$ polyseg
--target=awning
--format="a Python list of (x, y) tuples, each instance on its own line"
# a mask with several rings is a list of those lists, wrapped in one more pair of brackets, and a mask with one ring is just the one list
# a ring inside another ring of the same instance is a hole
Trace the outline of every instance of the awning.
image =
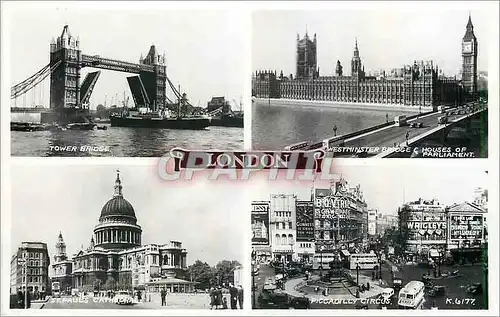
[(429, 251), (430, 258), (431, 257), (440, 257), (440, 255), (438, 251), (433, 249)]
[(348, 250), (341, 250), (342, 256), (343, 254), (346, 258), (347, 257), (351, 255)]

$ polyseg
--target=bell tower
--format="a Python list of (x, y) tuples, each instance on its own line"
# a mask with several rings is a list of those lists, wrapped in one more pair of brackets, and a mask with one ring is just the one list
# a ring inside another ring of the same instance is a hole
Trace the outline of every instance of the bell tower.
[(474, 32), (470, 14), (467, 25), (465, 34), (462, 40), (462, 82), (464, 89), (465, 93), (472, 97), (476, 94), (477, 90), (477, 64), (478, 44)]
[(67, 259), (66, 250), (66, 245), (62, 236), (62, 235), (61, 231), (58, 237), (58, 241), (55, 246), (56, 246), (56, 253), (54, 257), (55, 263), (63, 261)]

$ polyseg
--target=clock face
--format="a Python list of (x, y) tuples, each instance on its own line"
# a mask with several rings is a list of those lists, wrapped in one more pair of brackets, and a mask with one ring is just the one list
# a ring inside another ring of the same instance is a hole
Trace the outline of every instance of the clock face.
[(463, 43), (463, 52), (466, 53), (471, 53), (472, 51), (472, 43), (468, 42), (469, 43)]

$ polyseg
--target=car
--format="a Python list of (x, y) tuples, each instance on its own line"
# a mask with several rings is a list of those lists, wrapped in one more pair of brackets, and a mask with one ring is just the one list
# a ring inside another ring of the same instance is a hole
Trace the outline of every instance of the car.
[(442, 285), (435, 285), (428, 293), (429, 296), (434, 297), (444, 295), (446, 290), (444, 286)]
[(113, 300), (114, 303), (120, 305), (132, 305), (133, 303), (133, 299), (129, 292), (127, 291), (118, 291), (114, 297)]
[(410, 128), (421, 128), (423, 127), (423, 123), (421, 122), (413, 122), (410, 124)]
[(383, 288), (381, 295), (380, 293), (380, 298), (387, 301), (388, 300), (389, 300), (393, 297), (395, 292), (393, 288), (385, 288), (384, 290)]
[(438, 124), (446, 124), (448, 123), (448, 119), (447, 116), (440, 116), (438, 119)]

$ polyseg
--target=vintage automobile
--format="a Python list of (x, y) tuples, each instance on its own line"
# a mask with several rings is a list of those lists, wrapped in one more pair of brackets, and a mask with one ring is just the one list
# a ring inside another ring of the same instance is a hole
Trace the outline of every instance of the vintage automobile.
[(482, 284), (480, 283), (475, 283), (473, 284), (468, 286), (466, 290), (469, 293), (476, 295), (482, 293)]
[(431, 288), (427, 294), (427, 295), (431, 297), (441, 296), (445, 294), (446, 290), (444, 286), (442, 285), (435, 285), (432, 289)]
[(410, 124), (410, 128), (421, 128), (423, 127), (423, 123), (421, 122), (413, 122)]

